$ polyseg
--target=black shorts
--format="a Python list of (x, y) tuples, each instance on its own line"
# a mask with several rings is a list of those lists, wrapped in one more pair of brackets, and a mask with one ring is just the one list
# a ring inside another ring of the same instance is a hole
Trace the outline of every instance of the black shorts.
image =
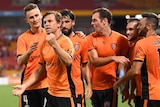
[(44, 89), (29, 90), (24, 90), (26, 91), (22, 94), (21, 99), (20, 107), (44, 107), (46, 103), (46, 96), (48, 88), (42, 88)]
[(86, 107), (85, 99), (84, 95), (79, 94), (78, 97), (73, 97), (74, 103), (75, 103), (75, 107)]
[(143, 106), (141, 107), (160, 107), (160, 100), (150, 100), (144, 99), (143, 102)]
[(93, 106), (94, 107), (112, 107), (113, 104), (115, 106), (113, 107), (117, 107), (117, 102), (118, 104), (117, 96), (118, 96), (116, 92), (114, 92), (113, 88), (109, 88), (111, 89), (101, 90), (93, 90), (93, 93), (91, 98), (91, 102)]
[(75, 107), (74, 102), (72, 97), (59, 97), (53, 96), (48, 93), (47, 94), (47, 102), (45, 107)]

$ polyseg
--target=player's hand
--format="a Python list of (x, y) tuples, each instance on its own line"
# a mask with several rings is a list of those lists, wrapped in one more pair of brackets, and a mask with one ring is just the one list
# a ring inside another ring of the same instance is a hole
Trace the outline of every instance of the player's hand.
[(113, 90), (116, 91), (117, 91), (118, 87), (120, 87), (121, 83), (120, 84), (120, 79), (114, 83), (113, 86)]
[(18, 96), (22, 95), (25, 90), (25, 88), (21, 85), (15, 85), (17, 86), (13, 86), (12, 94), (16, 96)]
[(54, 45), (56, 41), (56, 36), (52, 33), (51, 33), (46, 36), (46, 40), (49, 44), (50, 46), (54, 46)]
[(113, 87), (114, 91), (118, 91), (117, 90), (119, 86), (118, 87), (117, 83), (114, 83)]
[(75, 32), (79, 37), (83, 38), (86, 38), (86, 35), (81, 31), (77, 31)]
[(86, 92), (85, 94), (86, 96), (87, 94), (86, 99), (90, 99), (92, 95), (92, 90), (91, 86), (87, 86), (86, 88)]
[(131, 107), (132, 107), (131, 101), (133, 100), (135, 103), (135, 94), (130, 94), (128, 100), (128, 105)]
[(122, 93), (122, 102), (125, 102), (129, 97), (129, 92), (127, 90), (123, 90)]
[(38, 42), (32, 42), (31, 41), (30, 46), (28, 50), (29, 55), (30, 54), (36, 50), (37, 50), (38, 46), (37, 48), (38, 44)]
[(130, 60), (124, 56), (113, 56), (113, 60), (118, 63), (125, 64), (123, 65), (129, 66), (130, 64)]

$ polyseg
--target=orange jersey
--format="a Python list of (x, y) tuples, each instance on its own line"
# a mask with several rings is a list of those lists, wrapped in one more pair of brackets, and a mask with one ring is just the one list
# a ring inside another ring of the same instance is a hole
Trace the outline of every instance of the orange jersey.
[(156, 93), (159, 92), (160, 88), (160, 58), (159, 60), (160, 56), (160, 40), (159, 36), (150, 36), (148, 37), (138, 41), (135, 47), (134, 61), (135, 60), (139, 60), (144, 62), (143, 65), (145, 65), (146, 70), (142, 71), (141, 70), (142, 84), (142, 94), (143, 98), (146, 98), (150, 100), (160, 100), (160, 95)]
[[(49, 86), (48, 91), (52, 96), (63, 97), (71, 97), (71, 93), (69, 79), (70, 71), (68, 71), (72, 69), (67, 69), (70, 67), (68, 67), (60, 61), (60, 60), (57, 53), (53, 50), (55, 49), (49, 45), (48, 42), (45, 41), (43, 45), (42, 44), (40, 59), (40, 63), (45, 63), (46, 67), (48, 82)], [(66, 51), (70, 52), (70, 55), (73, 56), (74, 52), (74, 48), (72, 43), (70, 39), (67, 37), (63, 35), (57, 40), (57, 41), (61, 48)]]
[[(135, 80), (136, 88), (136, 96), (141, 96), (142, 94), (142, 87), (140, 74), (136, 76), (134, 80)], [(131, 44), (130, 42), (129, 54), (129, 58), (132, 66), (133, 62), (134, 52), (135, 45), (138, 40), (143, 39), (140, 37), (134, 41), (133, 40)]]
[[(43, 28), (43, 32), (41, 33), (37, 33), (33, 34), (30, 30), (28, 30), (19, 36), (17, 42), (17, 56), (24, 54), (29, 48), (31, 43), (36, 42), (38, 42), (38, 46), (37, 50), (32, 53), (29, 58), (27, 62), (26, 66), (23, 71), (24, 75), (22, 77), (23, 81), (21, 82), (25, 82), (30, 76), (38, 67), (38, 63), (40, 58), (40, 48), (44, 40), (45, 40), (46, 34), (45, 30)], [(48, 79), (44, 79), (38, 83), (31, 86), (27, 88), (27, 90), (31, 90), (36, 89), (44, 88), (48, 87), (47, 80)]]
[[(112, 56), (117, 55), (115, 56), (123, 55), (127, 55), (129, 46), (129, 43), (126, 37), (119, 33), (114, 31), (113, 30), (110, 36), (100, 35), (98, 33), (94, 32), (87, 36), (88, 44), (89, 51), (90, 50), (95, 49), (97, 52), (99, 57), (105, 57)], [(92, 80), (91, 78), (92, 84), (92, 88), (96, 90), (101, 90), (108, 89), (112, 87), (116, 80), (116, 77), (117, 63), (113, 61), (110, 63), (100, 67), (96, 67), (92, 65), (91, 66), (90, 71), (91, 69)]]
[(73, 35), (75, 36), (70, 36), (70, 38), (74, 46), (75, 51), (74, 53), (72, 65), (72, 77), (75, 87), (76, 91), (76, 95), (80, 94), (84, 94), (84, 89), (81, 70), (81, 63), (87, 63), (88, 61), (88, 53), (87, 40), (78, 36), (79, 35)]

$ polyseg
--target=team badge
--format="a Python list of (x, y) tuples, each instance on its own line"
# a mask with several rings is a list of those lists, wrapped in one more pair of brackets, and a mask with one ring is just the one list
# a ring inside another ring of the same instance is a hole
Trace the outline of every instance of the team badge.
[(111, 49), (116, 49), (116, 44), (114, 43), (112, 43), (111, 47), (113, 48)]
[(75, 47), (75, 51), (78, 51), (79, 50), (79, 46), (77, 42), (76, 41)]

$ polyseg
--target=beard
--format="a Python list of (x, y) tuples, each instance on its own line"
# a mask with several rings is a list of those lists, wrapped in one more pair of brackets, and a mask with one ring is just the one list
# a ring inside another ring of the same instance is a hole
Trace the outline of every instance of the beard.
[(73, 29), (72, 28), (68, 29), (67, 28), (63, 28), (62, 31), (62, 33), (67, 36), (68, 36), (72, 33)]
[(137, 39), (138, 35), (134, 35), (136, 36), (130, 38), (129, 41), (133, 41)]
[(148, 29), (146, 27), (140, 31), (139, 34), (140, 37), (145, 36), (146, 36), (146, 35), (148, 31)]

